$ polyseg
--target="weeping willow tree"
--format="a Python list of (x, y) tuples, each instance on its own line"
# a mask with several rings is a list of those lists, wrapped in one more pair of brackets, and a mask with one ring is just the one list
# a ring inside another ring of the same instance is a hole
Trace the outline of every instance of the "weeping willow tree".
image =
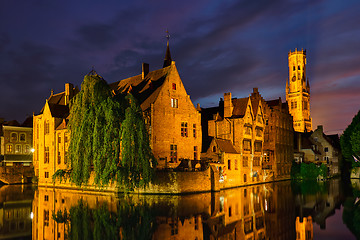
[(69, 164), (69, 169), (65, 170), (59, 170), (54, 174), (53, 179), (70, 176), (70, 181), (79, 186), (88, 183), (91, 172), (94, 171), (94, 183), (98, 186), (103, 186), (114, 181), (127, 188), (141, 187), (146, 186), (152, 180), (154, 168), (156, 164), (149, 143), (149, 138), (143, 118), (141, 110), (134, 97), (129, 93), (126, 97), (122, 94), (114, 96), (109, 86), (103, 78), (94, 73), (86, 75), (81, 86), (81, 90), (73, 99), (70, 105), (70, 109), (69, 122), (68, 126), (71, 133), (69, 149), (68, 148)]
[(351, 124), (345, 130), (340, 138), (340, 141), (342, 153), (345, 161), (352, 163), (353, 168), (354, 167), (360, 167), (360, 162), (356, 161), (354, 161), (354, 156), (356, 159), (360, 159), (360, 110), (354, 117), (352, 120)]
[(131, 189), (135, 187), (142, 187), (147, 185), (152, 180), (154, 172), (154, 169), (157, 163), (153, 155), (150, 147), (148, 134), (142, 115), (142, 111), (132, 94), (128, 94), (126, 98), (128, 106), (125, 112), (125, 119), (122, 123), (121, 128), (121, 153), (119, 166), (120, 172), (118, 175), (118, 181), (127, 187)]
[(95, 173), (95, 185), (107, 184), (114, 176), (119, 158), (120, 134), (120, 124), (124, 117), (124, 108), (119, 100), (113, 97), (109, 86), (104, 79), (95, 73), (91, 75), (86, 75), (81, 86), (81, 91), (75, 96), (73, 101), (70, 106), (69, 129), (71, 133), (70, 143), (68, 151), (70, 162), (70, 180), (78, 185), (88, 182), (92, 168)]

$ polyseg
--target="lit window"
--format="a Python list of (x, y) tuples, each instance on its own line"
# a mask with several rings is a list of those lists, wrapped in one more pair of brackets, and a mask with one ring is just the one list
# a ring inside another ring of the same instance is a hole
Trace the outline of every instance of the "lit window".
[(25, 145), (23, 149), (24, 154), (26, 154), (30, 153), (30, 146), (29, 145)]
[(50, 130), (49, 126), (49, 122), (47, 121), (46, 120), (45, 127), (45, 134), (49, 134)]
[(22, 146), (18, 144), (16, 145), (15, 146), (15, 153), (20, 154), (22, 153)]
[(58, 164), (61, 164), (61, 154), (62, 153), (58, 152)]
[(12, 153), (13, 144), (12, 146), (12, 144), (8, 144), (6, 148), (7, 152), (8, 153)]
[(188, 137), (188, 130), (187, 126), (188, 126), (187, 122), (182, 122), (181, 125), (181, 136), (184, 137)]
[(44, 163), (49, 163), (49, 147), (45, 147), (45, 150)]
[(178, 99), (172, 98), (171, 99), (171, 107), (174, 108), (178, 108)]
[(170, 147), (170, 162), (173, 163), (175, 162), (176, 164), (177, 160), (177, 145), (175, 145), (171, 144)]
[(194, 146), (194, 160), (197, 160), (197, 146)]

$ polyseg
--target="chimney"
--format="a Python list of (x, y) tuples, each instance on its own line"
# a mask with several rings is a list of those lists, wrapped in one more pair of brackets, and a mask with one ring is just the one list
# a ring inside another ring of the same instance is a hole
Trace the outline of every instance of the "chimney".
[(197, 103), (197, 105), (196, 109), (199, 111), (201, 111), (201, 108), (199, 103)]
[(73, 96), (74, 92), (73, 94), (73, 84), (69, 83), (66, 83), (65, 86), (65, 105), (68, 105), (70, 101), (70, 100)]
[(317, 130), (321, 131), (323, 134), (323, 125), (318, 125), (317, 128)]
[(142, 79), (146, 79), (145, 78), (149, 72), (149, 64), (147, 63), (142, 63)]
[(227, 93), (224, 93), (224, 117), (230, 117), (232, 116), (233, 108), (231, 92)]

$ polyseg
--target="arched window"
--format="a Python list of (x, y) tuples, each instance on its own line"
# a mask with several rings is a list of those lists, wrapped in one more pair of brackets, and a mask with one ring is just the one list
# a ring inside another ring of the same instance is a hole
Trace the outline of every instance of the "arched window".
[(16, 142), (18, 139), (18, 134), (13, 132), (12, 134), (11, 132), (11, 142)]
[(20, 133), (20, 141), (21, 141), (25, 142), (26, 140), (26, 134), (24, 133)]

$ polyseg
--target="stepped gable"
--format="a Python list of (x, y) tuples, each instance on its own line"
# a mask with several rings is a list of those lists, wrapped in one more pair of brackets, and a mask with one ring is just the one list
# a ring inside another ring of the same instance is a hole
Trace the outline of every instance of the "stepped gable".
[(216, 138), (215, 137), (215, 141), (221, 151), (227, 153), (238, 153), (235, 149), (231, 141), (229, 140), (222, 139)]
[(248, 98), (232, 99), (232, 103), (234, 108), (233, 109), (232, 117), (243, 117), (245, 115), (248, 102), (249, 98), (247, 97)]
[(115, 94), (130, 92), (138, 101), (143, 112), (150, 107), (151, 103), (154, 103), (157, 97), (166, 78), (170, 72), (172, 65), (164, 68), (150, 72), (143, 78), (142, 74), (125, 79), (114, 83), (110, 84), (110, 88), (115, 92)]

